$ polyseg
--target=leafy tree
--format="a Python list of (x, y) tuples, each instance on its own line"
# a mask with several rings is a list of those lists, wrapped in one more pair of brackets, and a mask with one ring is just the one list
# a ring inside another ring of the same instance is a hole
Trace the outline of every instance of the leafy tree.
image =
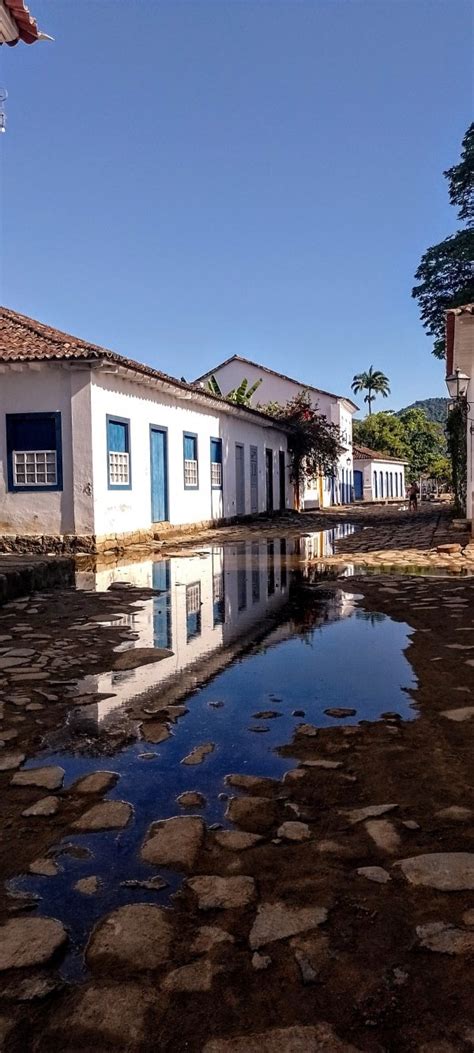
[(372, 403), (379, 393), (385, 398), (390, 394), (390, 388), (388, 379), (384, 373), (378, 370), (374, 370), (372, 365), (369, 370), (355, 375), (351, 385), (352, 391), (356, 394), (365, 390), (368, 391), (363, 400), (368, 404), (369, 414), (371, 416), (372, 408)]
[(403, 459), (408, 462), (408, 478), (419, 479), (421, 475), (437, 478), (440, 467), (440, 457), (443, 461), (441, 477), (445, 478), (446, 464), (446, 438), (442, 426), (428, 419), (421, 409), (408, 409), (398, 415), (388, 412), (380, 412), (367, 417), (364, 421), (354, 421), (354, 441), (367, 446), (374, 451)]
[(258, 408), (293, 426), (288, 441), (290, 460), (290, 476), (295, 485), (297, 506), (299, 507), (300, 495), (306, 481), (311, 481), (320, 476), (333, 476), (336, 471), (338, 458), (343, 448), (340, 431), (338, 427), (330, 422), (324, 414), (319, 413), (317, 407), (313, 406), (309, 392), (304, 389), (284, 405), (273, 402)]
[(472, 123), (464, 136), (460, 162), (443, 173), (448, 181), (450, 201), (458, 210), (458, 218), (466, 223), (466, 227), (449, 236), (443, 241), (427, 249), (422, 257), (415, 275), (416, 284), (411, 295), (418, 300), (421, 320), (428, 335), (434, 338), (433, 355), (443, 359), (445, 351), (445, 313), (449, 309), (474, 300), (474, 123)]
[(381, 411), (365, 418), (363, 421), (353, 420), (353, 441), (367, 446), (374, 451), (381, 452), (403, 459), (407, 456), (407, 450), (404, 430), (399, 416), (387, 411)]
[(262, 382), (262, 378), (258, 379), (250, 388), (248, 380), (245, 377), (240, 384), (225, 395), (223, 393), (214, 374), (213, 374), (208, 382), (208, 390), (213, 394), (223, 397), (236, 404), (247, 406), (251, 404), (252, 397)]
[(438, 424), (428, 420), (422, 410), (411, 409), (404, 412), (399, 418), (404, 430), (405, 443), (407, 447), (409, 466), (409, 475), (411, 479), (419, 478), (424, 475), (432, 476), (440, 457), (446, 457), (446, 439), (442, 427)]
[(474, 121), (469, 127), (462, 141), (461, 161), (443, 173), (449, 182), (449, 193), (451, 204), (458, 208), (458, 217), (472, 226), (474, 225)]

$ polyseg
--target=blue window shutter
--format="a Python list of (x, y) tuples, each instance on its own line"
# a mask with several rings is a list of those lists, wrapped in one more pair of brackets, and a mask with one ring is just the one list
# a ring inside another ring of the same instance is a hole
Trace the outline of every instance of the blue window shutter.
[[(10, 414), (6, 414), (7, 464), (8, 490), (12, 492), (18, 491), (27, 492), (31, 490), (63, 491), (62, 456), (61, 413), (56, 411), (43, 413), (39, 412)], [(29, 486), (27, 481), (19, 485), (15, 485), (14, 454), (23, 451), (56, 451), (56, 481), (52, 483), (37, 480), (34, 486)]]
[(222, 463), (222, 440), (218, 439), (211, 439), (211, 463)]
[(9, 426), (9, 444), (13, 450), (56, 450), (56, 426), (54, 417), (50, 415), (36, 414), (26, 415), (16, 414), (10, 415)]
[(109, 419), (108, 424), (108, 444), (110, 452), (129, 452), (128, 425), (127, 423)]
[(196, 438), (189, 435), (184, 435), (184, 456), (186, 460), (197, 460), (196, 451)]

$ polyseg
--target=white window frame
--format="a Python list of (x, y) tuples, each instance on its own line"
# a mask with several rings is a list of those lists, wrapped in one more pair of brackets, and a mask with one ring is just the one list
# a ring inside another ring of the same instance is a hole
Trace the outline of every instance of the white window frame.
[(109, 487), (129, 487), (130, 483), (130, 456), (129, 452), (123, 451), (109, 451)]
[(13, 483), (15, 487), (35, 487), (42, 488), (58, 485), (58, 466), (56, 450), (12, 450)]

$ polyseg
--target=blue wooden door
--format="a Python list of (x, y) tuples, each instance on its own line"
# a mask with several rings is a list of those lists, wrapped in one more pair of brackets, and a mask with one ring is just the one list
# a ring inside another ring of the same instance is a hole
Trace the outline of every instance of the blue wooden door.
[(250, 490), (251, 514), (258, 514), (258, 448), (254, 446), (250, 446)]
[(236, 490), (236, 515), (245, 515), (245, 484), (244, 461), (244, 448), (242, 444), (236, 444), (235, 451), (235, 468)]
[(168, 520), (167, 469), (167, 433), (162, 429), (151, 427), (150, 432), (151, 481), (151, 496), (152, 522), (162, 522)]
[(359, 470), (354, 470), (354, 489), (356, 501), (363, 498), (363, 472)]

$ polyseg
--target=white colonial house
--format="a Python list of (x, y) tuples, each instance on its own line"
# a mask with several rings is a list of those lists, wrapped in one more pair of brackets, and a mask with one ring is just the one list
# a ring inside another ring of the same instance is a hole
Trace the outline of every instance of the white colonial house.
[(282, 510), (293, 507), (293, 489), (289, 480), (288, 427), (253, 409), (240, 407), (148, 366), (59, 331), (7, 309), (0, 309), (0, 536), (28, 539), (40, 537), (48, 548), (59, 538), (64, 549), (94, 551), (158, 538), (167, 524), (178, 526), (216, 522), (239, 516)]
[(449, 393), (452, 398), (465, 400), (467, 405), (467, 427), (466, 431), (467, 453), (466, 515), (468, 520), (473, 520), (474, 502), (474, 457), (473, 453), (474, 383), (474, 303), (457, 307), (447, 312), (446, 321), (446, 377)]
[(222, 392), (226, 393), (239, 385), (245, 376), (251, 385), (260, 379), (261, 381), (253, 400), (264, 405), (274, 401), (284, 404), (304, 390), (308, 391), (314, 407), (340, 429), (343, 448), (334, 477), (318, 478), (305, 486), (302, 502), (303, 508), (308, 509), (350, 503), (353, 499), (352, 418), (358, 407), (348, 398), (336, 395), (296, 380), (238, 355), (234, 355), (200, 377), (194, 382), (206, 389), (211, 376), (215, 376)]
[(354, 443), (353, 448), (354, 474), (354, 492), (356, 500), (369, 501), (399, 501), (406, 498), (406, 489), (405, 470), (408, 462), (374, 451), (367, 447)]

